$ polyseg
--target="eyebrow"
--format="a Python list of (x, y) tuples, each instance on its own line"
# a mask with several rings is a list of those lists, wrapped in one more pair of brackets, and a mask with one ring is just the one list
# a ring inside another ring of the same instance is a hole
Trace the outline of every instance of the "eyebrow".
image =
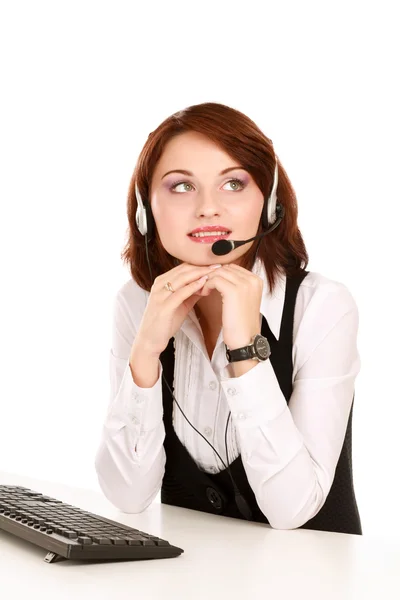
[[(179, 173), (190, 176), (194, 176), (194, 174), (190, 171), (182, 169), (175, 169), (177, 170), (172, 170), (165, 173), (161, 179), (162, 179), (167, 175), (174, 172)], [(233, 170), (240, 169), (247, 170), (243, 167), (238, 165), (239, 166), (230, 167), (221, 171), (218, 175), (223, 175), (228, 172)]]

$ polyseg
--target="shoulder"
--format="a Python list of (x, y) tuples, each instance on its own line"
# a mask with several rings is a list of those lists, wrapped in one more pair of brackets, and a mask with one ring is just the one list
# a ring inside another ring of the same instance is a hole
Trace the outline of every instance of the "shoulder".
[(321, 307), (334, 309), (337, 313), (350, 311), (358, 308), (354, 297), (349, 287), (345, 283), (328, 277), (316, 271), (309, 271), (307, 275), (303, 280), (299, 288), (299, 300), (305, 302), (305, 308), (310, 305), (316, 310)]
[[(350, 310), (357, 311), (357, 306), (353, 294), (349, 288), (345, 283), (327, 276), (317, 271), (307, 270), (307, 274), (302, 280), (299, 287), (296, 298), (296, 312), (300, 317), (308, 311), (315, 312), (322, 310), (328, 311), (333, 316), (344, 313)], [(277, 277), (273, 291), (271, 291), (267, 278), (266, 271), (264, 264), (258, 258), (252, 271), (259, 276), (264, 282), (264, 294), (268, 308), (278, 306), (283, 307), (285, 296), (287, 278), (285, 274), (279, 273)]]
[(348, 285), (340, 281), (328, 277), (318, 272), (313, 271), (309, 271), (299, 287), (296, 303), (296, 311), (298, 315), (299, 329), (305, 334), (323, 338), (347, 315), (348, 322), (358, 327), (359, 314), (356, 301)]

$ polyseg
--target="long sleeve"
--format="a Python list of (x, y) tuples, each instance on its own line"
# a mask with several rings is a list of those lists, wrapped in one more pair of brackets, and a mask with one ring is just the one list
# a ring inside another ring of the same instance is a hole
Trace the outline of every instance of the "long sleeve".
[(134, 382), (129, 365), (130, 350), (134, 339), (135, 332), (124, 299), (118, 294), (114, 306), (113, 327), (112, 331), (113, 339), (109, 358), (110, 400), (102, 431), (101, 440), (95, 457), (95, 467), (101, 489), (110, 502), (124, 512), (131, 513), (141, 512), (147, 508), (160, 490), (164, 473), (166, 459), (163, 444), (165, 436), (165, 430), (163, 422), (162, 395), (162, 365), (159, 360), (159, 377), (153, 388), (141, 388)]
[(279, 529), (293, 529), (301, 526), (318, 513), (325, 501), (332, 485), (337, 464), (343, 444), (354, 393), (354, 381), (360, 369), (360, 360), (357, 348), (358, 311), (350, 292), (331, 295), (325, 304), (319, 306), (317, 314), (311, 310), (311, 316), (305, 318), (299, 337), (309, 340), (310, 351), (294, 378), (292, 394), (288, 404), (281, 390), (270, 361), (261, 362), (248, 372), (237, 378), (226, 377), (230, 370), (223, 368), (221, 381), (239, 438), (244, 468), (261, 510), (268, 519), (272, 527)]

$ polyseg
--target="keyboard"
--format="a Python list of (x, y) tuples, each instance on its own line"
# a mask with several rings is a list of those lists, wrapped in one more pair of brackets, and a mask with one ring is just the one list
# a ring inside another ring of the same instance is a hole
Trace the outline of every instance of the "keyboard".
[(44, 560), (49, 563), (62, 559), (81, 560), (138, 560), (177, 557), (183, 552), (181, 548), (171, 545), (168, 541), (79, 508), (25, 487), (20, 486), (0, 485), (0, 529), (19, 537), (47, 550)]

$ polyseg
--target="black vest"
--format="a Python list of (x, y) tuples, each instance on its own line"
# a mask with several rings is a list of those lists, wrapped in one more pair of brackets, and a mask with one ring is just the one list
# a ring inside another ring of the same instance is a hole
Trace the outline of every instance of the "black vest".
[[(173, 398), (162, 378), (163, 405), (164, 413), (163, 417), (166, 433), (164, 443), (166, 455), (166, 465), (161, 491), (161, 502), (173, 505), (236, 518), (244, 518), (237, 509), (231, 480), (227, 468), (215, 474), (207, 474), (199, 468), (177, 436), (173, 427), (172, 418)], [(362, 535), (361, 523), (353, 487), (352, 466), (352, 404), (343, 446), (337, 466), (333, 483), (327, 498), (320, 511), (300, 528)], [(278, 341), (274, 336), (264, 316), (262, 318), (262, 335), (267, 338), (271, 347), (271, 362), (282, 392), (288, 403), (292, 392), (292, 347), (294, 311), (298, 288), (309, 271), (302, 271), (295, 277), (287, 277), (283, 313)], [(261, 511), (249, 484), (240, 455), (229, 465), (232, 475), (240, 491), (251, 508), (253, 521), (270, 524), (268, 520)], [(174, 338), (171, 338), (167, 347), (160, 355), (163, 372), (172, 390), (173, 388), (175, 355), (173, 343)]]

